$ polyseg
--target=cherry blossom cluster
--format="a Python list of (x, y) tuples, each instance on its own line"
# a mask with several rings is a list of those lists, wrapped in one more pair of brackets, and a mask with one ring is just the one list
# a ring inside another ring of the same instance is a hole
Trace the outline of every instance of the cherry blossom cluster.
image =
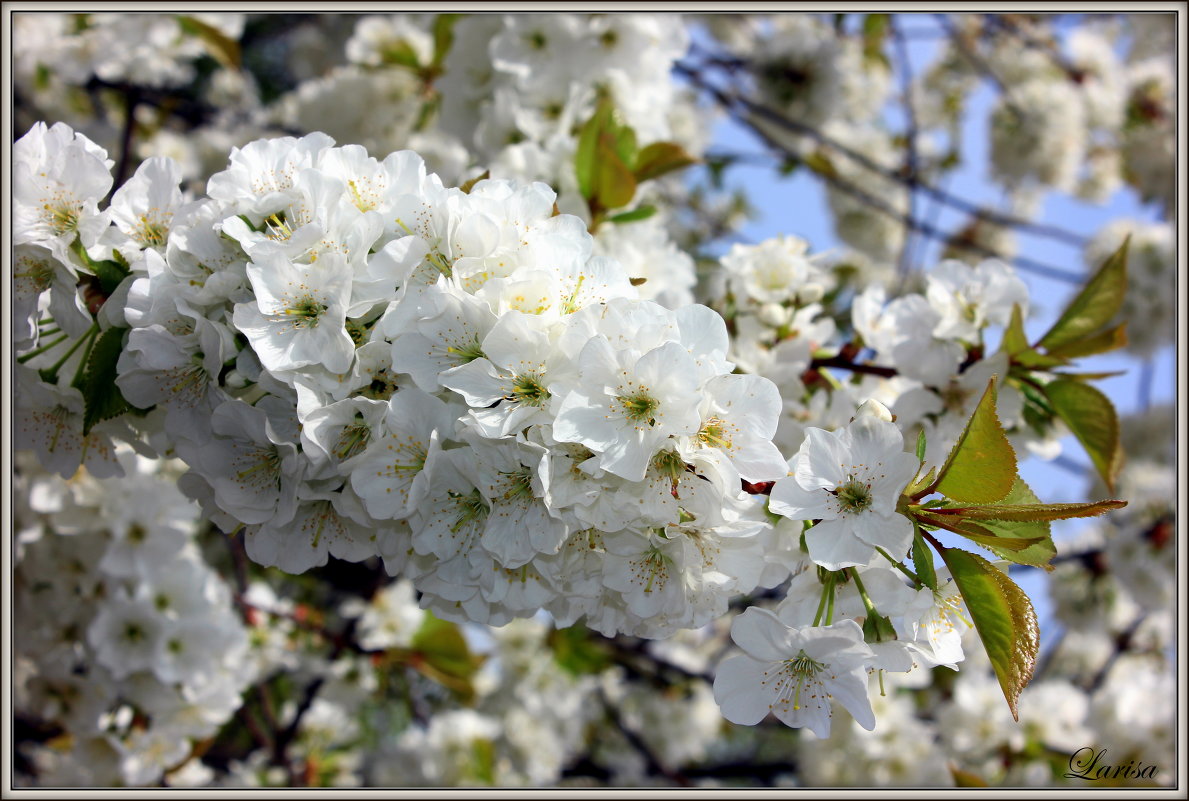
[(232, 602), (230, 590), (201, 555), (194, 538), (199, 512), (176, 488), (177, 464), (147, 459), (122, 449), (117, 456), (125, 472), (122, 479), (99, 479), (84, 473), (70, 481), (40, 471), (32, 459), (22, 465), (23, 496), (28, 502), (16, 511), (15, 616), (21, 621), (16, 633), (16, 708), (68, 736), (65, 747), (40, 748), (26, 755), (37, 763), (43, 785), (150, 784), (187, 763), (197, 743), (212, 736), (240, 706), (242, 691), (256, 676), (244, 660), (249, 647), (247, 633)]
[[(708, 307), (689, 305), (673, 311), (637, 297), (629, 275), (611, 259), (593, 255), (592, 239), (579, 219), (554, 213), (554, 194), (547, 187), (486, 180), (463, 190), (445, 188), (410, 151), (378, 161), (356, 146), (337, 147), (325, 136), (258, 141), (233, 152), (229, 168), (208, 180), (209, 198), (192, 202), (179, 191), (177, 167), (164, 159), (148, 160), (99, 213), (94, 200), (106, 190), (102, 153), (62, 126), (36, 128), (19, 143), (23, 171), (45, 173), (47, 166), (81, 158), (96, 174), (94, 187), (64, 173), (47, 173), (37, 196), (22, 194), (18, 243), (44, 249), (68, 275), (82, 275), (78, 261), (113, 252), (131, 272), (100, 316), (131, 328), (117, 364), (116, 385), (133, 407), (161, 409), (170, 447), (192, 468), (180, 483), (227, 532), (242, 529), (253, 560), (299, 573), (332, 556), (355, 561), (382, 554), (391, 572), (414, 576), (424, 604), (451, 618), (499, 623), (546, 607), (565, 623), (586, 616), (597, 630), (657, 634), (702, 624), (726, 610), (727, 597), (780, 581), (784, 569), (764, 558), (777, 550), (759, 504), (742, 493), (740, 481), (763, 482), (783, 475), (786, 463), (770, 441), (780, 404), (774, 385), (760, 377), (732, 374), (725, 323)], [(36, 394), (77, 392), (31, 376), (23, 434), (70, 472), (79, 464), (79, 410)], [(31, 282), (23, 320), (32, 332), (38, 307), (59, 290)]]

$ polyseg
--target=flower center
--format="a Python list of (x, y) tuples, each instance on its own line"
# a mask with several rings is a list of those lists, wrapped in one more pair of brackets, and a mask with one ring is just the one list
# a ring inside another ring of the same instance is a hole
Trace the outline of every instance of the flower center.
[(872, 497), (869, 486), (861, 483), (852, 476), (843, 484), (838, 486), (834, 493), (839, 503), (841, 510), (845, 512), (860, 513), (869, 508), (872, 503)]
[(80, 204), (72, 205), (62, 200), (57, 203), (46, 203), (43, 207), (43, 217), (46, 223), (55, 234), (60, 235), (76, 230), (78, 225), (80, 212)]
[(727, 431), (725, 422), (718, 417), (711, 417), (702, 426), (697, 435), (697, 439), (708, 447), (713, 447), (728, 451), (731, 450), (731, 437)]
[(467, 339), (462, 340), (459, 344), (447, 346), (446, 351), (456, 357), (460, 364), (467, 364), (479, 358), (486, 358), (480, 343), (478, 333)]
[(646, 389), (642, 388), (629, 395), (620, 395), (616, 397), (626, 418), (633, 422), (645, 422), (650, 426), (655, 425), (655, 413), (659, 406), (659, 401), (649, 395)]
[(486, 517), (488, 513), (488, 508), (479, 490), (475, 489), (465, 495), (448, 490), (449, 497), (455, 501), (457, 516), (455, 521), (450, 527), (451, 532), (457, 534), (465, 526), (481, 523)]
[(541, 384), (539, 376), (534, 373), (519, 374), (512, 380), (511, 394), (505, 399), (530, 406), (539, 406), (550, 397), (550, 392)]
[(285, 314), (295, 317), (294, 326), (300, 328), (312, 328), (317, 326), (320, 318), (329, 307), (310, 296), (306, 296), (299, 299), (291, 306), (285, 310)]
[(785, 683), (782, 687), (782, 699), (787, 703), (787, 692), (791, 685), (793, 692), (792, 702), (794, 710), (800, 710), (801, 691), (808, 683), (812, 684), (817, 680), (817, 676), (827, 666), (809, 657), (802, 648), (795, 657), (785, 660), (783, 664), (784, 668), (783, 675)]

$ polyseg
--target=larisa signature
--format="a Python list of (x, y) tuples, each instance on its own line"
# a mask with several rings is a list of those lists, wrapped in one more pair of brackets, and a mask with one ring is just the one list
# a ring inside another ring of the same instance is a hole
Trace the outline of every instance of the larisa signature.
[(1069, 772), (1063, 775), (1067, 778), (1076, 778), (1091, 781), (1105, 779), (1134, 778), (1154, 779), (1157, 772), (1157, 765), (1144, 765), (1142, 761), (1130, 760), (1124, 765), (1112, 765), (1105, 762), (1106, 749), (1095, 750), (1088, 746), (1075, 751), (1069, 759)]

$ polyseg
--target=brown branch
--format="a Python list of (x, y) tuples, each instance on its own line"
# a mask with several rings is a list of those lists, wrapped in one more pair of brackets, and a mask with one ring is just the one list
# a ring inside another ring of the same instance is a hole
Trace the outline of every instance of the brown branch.
[(811, 361), (809, 370), (813, 371), (822, 368), (838, 368), (857, 373), (874, 375), (886, 378), (896, 377), (899, 373), (896, 368), (853, 362), (840, 355), (826, 358), (816, 358)]

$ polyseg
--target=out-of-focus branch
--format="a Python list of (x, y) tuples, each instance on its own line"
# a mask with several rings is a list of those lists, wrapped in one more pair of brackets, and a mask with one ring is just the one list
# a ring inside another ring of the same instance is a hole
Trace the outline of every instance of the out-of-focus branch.
[(1061, 70), (1072, 81), (1080, 84), (1086, 78), (1086, 73), (1072, 64), (1052, 43), (1037, 39), (1032, 33), (1024, 28), (1013, 14), (985, 15), (984, 19), (992, 27), (1018, 39), (1031, 49), (1039, 51), (1045, 54), (1054, 66)]
[[(849, 157), (880, 175), (902, 183), (904, 177), (873, 162), (870, 158), (836, 142), (810, 126), (788, 118), (766, 107), (709, 83), (693, 69), (686, 65), (678, 64), (675, 69), (688, 77), (694, 85), (712, 95), (725, 110), (736, 115), (736, 119), (750, 126), (754, 133), (786, 157), (797, 158), (797, 154), (792, 153), (751, 124), (746, 115), (740, 116), (740, 109), (792, 132), (804, 135)], [(838, 176), (818, 172), (826, 182), (870, 207), (892, 218), (908, 229), (919, 232), (946, 243), (954, 238), (950, 235), (894, 209), (886, 201), (867, 192)], [(965, 248), (986, 257), (1010, 261), (1020, 268), (1051, 279), (1079, 284), (1085, 279), (1082, 273), (1064, 269), (1019, 256), (1012, 258), (977, 243), (964, 243)], [(953, 205), (948, 195), (922, 182), (917, 185), (923, 191)], [(1024, 227), (1035, 228), (1030, 224)]]
[[(906, 157), (904, 170), (908, 191), (908, 216), (915, 219), (917, 215), (916, 195), (918, 186), (918, 159), (917, 146), (918, 126), (912, 87), (912, 70), (906, 41), (896, 15), (891, 15), (889, 19), (900, 72), (902, 101), (906, 117)], [(910, 232), (905, 238), (900, 251), (898, 263), (898, 273), (902, 279), (910, 269), (913, 247), (915, 238)]]
[[(678, 62), (674, 67), (675, 72), (686, 77), (697, 87), (709, 93), (727, 110), (737, 112), (739, 107), (781, 127), (804, 136), (841, 154), (858, 164), (891, 180), (904, 183), (906, 178), (900, 171), (888, 169), (861, 152), (841, 143), (802, 121), (791, 119), (735, 92), (728, 92), (706, 81), (695, 66)], [(945, 205), (993, 224), (1016, 229), (1059, 241), (1074, 247), (1083, 248), (1089, 239), (1084, 236), (1060, 227), (985, 208), (934, 185), (925, 180), (918, 174), (916, 181), (917, 188), (924, 194)], [(753, 128), (745, 116), (736, 116), (736, 120)], [(721, 59), (711, 59), (709, 63), (721, 66)], [(745, 66), (749, 63), (736, 59), (733, 63)]]
[(946, 14), (935, 14), (934, 16), (942, 27), (948, 32), (953, 43), (967, 60), (985, 77), (990, 80), (1003, 95), (1005, 104), (1009, 111), (1019, 119), (1024, 117), (1022, 110), (1014, 103), (1010, 86), (1002, 80), (992, 66), (981, 56), (963, 33), (957, 29)]
[(615, 728), (644, 759), (649, 773), (660, 776), (680, 786), (689, 786), (689, 780), (682, 775), (666, 767), (639, 735), (625, 724), (618, 709), (600, 688), (599, 695), (608, 718)]

